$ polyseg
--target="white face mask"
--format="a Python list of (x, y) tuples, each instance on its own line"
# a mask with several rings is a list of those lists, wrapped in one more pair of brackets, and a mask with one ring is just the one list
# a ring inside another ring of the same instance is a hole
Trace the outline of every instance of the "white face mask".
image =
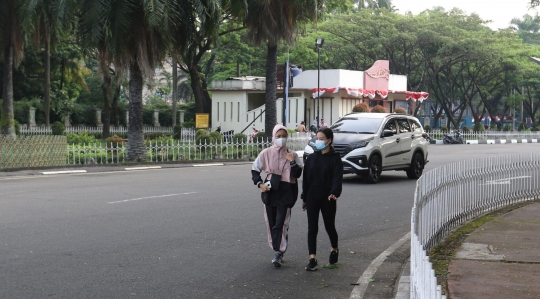
[(279, 147), (283, 147), (286, 146), (287, 140), (287, 138), (279, 138), (275, 140), (275, 145)]

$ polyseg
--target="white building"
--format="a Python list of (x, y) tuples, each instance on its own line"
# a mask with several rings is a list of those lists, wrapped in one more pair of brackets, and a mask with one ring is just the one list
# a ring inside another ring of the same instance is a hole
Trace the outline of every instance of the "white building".
[[(292, 86), (288, 91), (289, 105), (287, 128), (295, 129), (301, 121), (305, 121), (308, 128), (318, 114), (329, 125), (333, 123), (346, 114), (352, 112), (352, 108), (357, 104), (364, 102), (371, 108), (377, 105), (385, 107), (389, 113), (400, 107), (407, 110), (409, 102), (427, 98), (428, 94), (422, 93), (407, 92), (407, 76), (390, 74), (388, 61), (376, 61), (374, 65), (366, 71), (334, 70), (320, 70), (320, 99), (317, 98), (318, 70), (307, 70), (293, 78)], [(221, 126), (222, 132), (233, 130), (238, 133), (250, 134), (253, 123), (258, 130), (264, 129), (265, 119), (265, 77), (242, 77), (221, 81), (213, 81), (211, 86), (212, 100), (212, 113), (211, 118), (213, 129)], [(277, 97), (278, 123), (284, 123), (284, 109), (283, 90), (278, 84)]]

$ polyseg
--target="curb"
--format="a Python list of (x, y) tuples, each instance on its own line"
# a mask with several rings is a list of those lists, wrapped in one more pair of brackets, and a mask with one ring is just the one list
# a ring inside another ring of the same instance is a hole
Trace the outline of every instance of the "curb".
[(0, 172), (0, 178), (5, 177), (13, 177), (27, 175), (48, 175), (69, 174), (92, 173), (106, 172), (127, 171), (153, 170), (158, 169), (184, 168), (197, 167), (225, 166), (234, 165), (240, 165), (251, 164), (251, 161), (229, 161), (220, 160), (216, 161), (194, 161), (200, 163), (195, 163), (192, 161), (189, 163), (162, 163), (159, 165), (151, 165), (143, 163), (137, 164), (137, 162), (126, 167), (128, 165), (106, 165), (75, 165), (55, 167), (44, 167), (28, 169), (15, 169), (13, 170)]

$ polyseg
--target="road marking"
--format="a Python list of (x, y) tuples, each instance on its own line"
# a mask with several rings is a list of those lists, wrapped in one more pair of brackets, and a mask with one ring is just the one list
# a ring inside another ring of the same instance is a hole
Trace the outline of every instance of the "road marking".
[(57, 171), (41, 172), (43, 175), (60, 174), (80, 173), (85, 173), (88, 171), (84, 170), (70, 170), (68, 171)]
[(139, 167), (125, 168), (125, 170), (138, 170), (155, 169), (161, 169), (161, 166), (150, 166), (146, 167)]
[(501, 179), (496, 180), (488, 181), (484, 184), (480, 184), (483, 185), (487, 185), (506, 184), (510, 184), (510, 181), (513, 180), (529, 178), (531, 178), (531, 176), (516, 176), (518, 177), (513, 177)]
[(224, 164), (220, 163), (216, 163), (212, 164), (193, 164), (194, 167), (199, 167), (214, 166), (224, 166)]
[(123, 202), (137, 201), (145, 199), (159, 198), (175, 196), (180, 195), (194, 194), (198, 192), (188, 192), (186, 193), (172, 194), (164, 195), (152, 196), (139, 198), (129, 199), (111, 202), (107, 202), (108, 204), (125, 203)]
[(411, 233), (409, 232), (395, 243), (388, 248), (384, 251), (376, 258), (372, 262), (367, 268), (359, 279), (350, 296), (350, 299), (362, 299), (372, 278), (376, 272), (380, 267), (386, 259), (389, 256), (396, 250), (407, 242), (410, 241)]

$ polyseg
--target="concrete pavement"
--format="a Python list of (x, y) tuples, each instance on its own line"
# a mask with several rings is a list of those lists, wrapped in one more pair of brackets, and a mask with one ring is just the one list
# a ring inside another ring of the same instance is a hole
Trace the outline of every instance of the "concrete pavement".
[(485, 224), (468, 236), (457, 253), (455, 259), (449, 264), (448, 285), (450, 298), (457, 299), (476, 298), (474, 299), (540, 298), (540, 203), (535, 203), (519, 208), (499, 217), (495, 220)]
[[(447, 280), (449, 294), (448, 299), (505, 299), (514, 298), (519, 299), (540, 298), (540, 203), (536, 202), (511, 211), (481, 226), (466, 238), (449, 265)], [(408, 285), (409, 272), (407, 268), (402, 274), (395, 299), (410, 298)]]

